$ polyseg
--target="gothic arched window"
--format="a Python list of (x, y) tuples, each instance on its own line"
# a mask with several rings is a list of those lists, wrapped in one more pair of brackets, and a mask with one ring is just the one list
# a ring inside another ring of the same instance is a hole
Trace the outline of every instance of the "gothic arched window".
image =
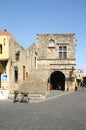
[(50, 41), (49, 39), (49, 43), (48, 47), (50, 48), (54, 48), (55, 46), (55, 42), (52, 38)]

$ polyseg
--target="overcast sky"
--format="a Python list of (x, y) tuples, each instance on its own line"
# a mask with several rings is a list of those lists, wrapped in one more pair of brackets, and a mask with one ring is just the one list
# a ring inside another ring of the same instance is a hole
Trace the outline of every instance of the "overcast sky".
[(0, 0), (0, 30), (6, 29), (9, 32), (14, 35), (14, 36), (19, 44), (23, 46), (25, 49), (29, 47), (32, 43), (36, 41), (36, 34), (38, 34), (45, 33), (43, 34), (50, 33), (75, 33), (77, 41), (76, 42), (77, 46), (76, 47), (76, 60), (77, 68), (80, 68), (85, 70), (86, 73), (86, 60), (85, 62), (86, 56), (86, 0)]

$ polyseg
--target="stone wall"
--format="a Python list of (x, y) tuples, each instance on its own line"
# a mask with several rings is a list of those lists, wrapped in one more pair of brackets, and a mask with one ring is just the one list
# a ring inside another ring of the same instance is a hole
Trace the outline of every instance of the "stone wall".
[[(9, 63), (8, 61), (9, 67), (9, 90), (11, 94), (15, 89), (19, 88), (24, 81), (26, 79), (27, 65), (26, 56), (27, 58), (26, 51), (26, 50), (16, 42), (15, 42), (12, 40), (10, 40), (9, 43), (9, 53), (10, 51), (9, 56)], [(17, 70), (18, 72), (18, 80), (19, 81), (15, 82), (15, 68), (19, 69)], [(17, 61), (15, 55), (18, 51), (19, 53), (19, 58)], [(23, 68), (25, 68), (25, 72), (23, 72)], [(24, 78), (25, 76), (25, 79)]]
[[(66, 70), (71, 70), (72, 66), (74, 67), (76, 66), (75, 59), (75, 34), (38, 34), (37, 37), (37, 41), (36, 45), (37, 49), (37, 68), (53, 69)], [(60, 59), (59, 56), (59, 46), (67, 46), (67, 58), (65, 59)], [(53, 47), (49, 47), (50, 41), (51, 40), (53, 40), (54, 44), (54, 46)]]
[[(72, 72), (72, 68), (74, 68), (73, 73), (74, 76), (75, 74), (76, 63), (75, 46), (75, 34), (38, 34), (37, 37), (36, 45), (37, 55), (38, 53), (37, 58), (37, 69), (45, 69), (49, 71), (49, 74), (54, 71), (60, 71), (64, 73), (66, 78), (68, 78), (70, 75), (71, 70)], [(59, 46), (66, 46), (67, 48), (67, 58), (65, 59), (60, 59), (59, 56)], [(73, 89), (74, 85), (74, 83), (72, 86)], [(70, 87), (71, 85), (69, 81)], [(47, 76), (49, 77), (51, 75)], [(66, 83), (65, 84), (66, 86)]]
[[(57, 59), (59, 58), (58, 55), (58, 49), (60, 48), (57, 48), (61, 45), (66, 45), (68, 50), (68, 59), (74, 59), (75, 61), (75, 34), (38, 34), (37, 37), (36, 45), (38, 54), (38, 59), (42, 59), (40, 58), (45, 59), (45, 58), (47, 59), (51, 59), (55, 58), (53, 59)], [(52, 39), (54, 43), (54, 47), (49, 47), (49, 45), (51, 41)]]
[[(27, 50), (27, 55), (28, 67), (29, 77), (27, 78), (27, 82), (22, 85), (27, 87), (25, 89), (31, 93), (47, 93), (50, 89), (50, 84), (48, 83), (48, 79), (49, 79), (52, 72), (57, 71), (61, 71), (65, 76), (65, 90), (67, 89), (67, 85), (71, 86), (70, 87), (70, 90), (74, 89), (74, 79), (70, 81), (69, 78), (71, 70), (72, 71), (74, 76), (75, 72), (76, 63), (75, 56), (75, 34), (37, 34), (36, 41), (36, 43), (31, 45)], [(59, 46), (66, 46), (67, 48), (67, 58), (65, 59), (60, 59), (59, 56)], [(20, 88), (23, 90), (23, 87)], [(39, 84), (38, 82), (39, 80)]]

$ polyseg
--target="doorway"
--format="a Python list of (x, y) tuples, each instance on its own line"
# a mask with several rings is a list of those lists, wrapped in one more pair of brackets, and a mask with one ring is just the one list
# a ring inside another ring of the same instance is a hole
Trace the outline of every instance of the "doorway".
[(53, 71), (55, 72), (51, 73), (50, 78), (50, 83), (53, 90), (60, 90), (64, 91), (65, 89), (65, 76), (63, 72), (59, 71)]

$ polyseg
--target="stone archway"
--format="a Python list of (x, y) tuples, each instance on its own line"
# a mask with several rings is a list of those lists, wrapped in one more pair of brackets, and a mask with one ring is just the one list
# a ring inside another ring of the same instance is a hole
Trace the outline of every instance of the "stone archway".
[(52, 74), (51, 72), (50, 79), (51, 88), (55, 90), (58, 89), (56, 90), (60, 90), (64, 91), (65, 89), (65, 76), (63, 72), (59, 71), (54, 71)]

